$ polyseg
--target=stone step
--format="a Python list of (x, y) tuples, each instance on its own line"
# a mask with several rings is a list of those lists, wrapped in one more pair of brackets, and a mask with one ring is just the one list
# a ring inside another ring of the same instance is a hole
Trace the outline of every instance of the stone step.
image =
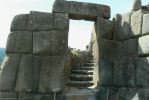
[(94, 60), (88, 60), (87, 63), (94, 63)]
[(94, 85), (93, 81), (69, 81), (68, 84), (69, 86), (78, 87), (89, 87)]
[(71, 73), (74, 74), (89, 75), (93, 75), (93, 71), (87, 70), (71, 70)]
[(70, 76), (70, 80), (75, 81), (92, 81), (93, 80), (93, 76), (91, 75), (81, 75), (75, 74), (71, 74)]
[(94, 66), (94, 63), (86, 63), (83, 65), (88, 66)]
[(93, 70), (95, 68), (93, 67), (84, 66), (82, 67), (73, 67), (73, 70)]

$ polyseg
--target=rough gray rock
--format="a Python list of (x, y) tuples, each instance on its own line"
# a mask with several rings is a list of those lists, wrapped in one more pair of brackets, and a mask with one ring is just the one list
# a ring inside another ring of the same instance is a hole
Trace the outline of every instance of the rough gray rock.
[(99, 73), (100, 85), (107, 86), (111, 86), (113, 83), (113, 65), (112, 61), (107, 60), (103, 59), (105, 60), (100, 60), (99, 71)]
[(132, 11), (136, 11), (140, 9), (141, 9), (141, 3), (142, 5), (141, 0), (133, 0), (133, 2)]
[(131, 19), (131, 27), (130, 36), (133, 37), (137, 37), (142, 35), (142, 26), (143, 16), (143, 12), (144, 11), (141, 10), (137, 11), (133, 13), (132, 12)]
[(68, 31), (69, 29), (69, 17), (68, 19), (69, 15), (68, 14), (56, 13), (54, 15), (54, 29), (57, 30), (64, 30)]
[(3, 100), (9, 100), (7, 99), (12, 100), (17, 99), (17, 93), (13, 92), (0, 92), (0, 99)]
[(14, 17), (11, 23), (11, 27), (10, 30), (13, 31), (23, 31), (27, 30), (28, 18), (29, 15), (27, 14), (20, 14), (22, 15), (18, 15)]
[(143, 88), (139, 90), (138, 96), (140, 100), (148, 100), (149, 98), (149, 89), (147, 88)]
[(122, 60), (116, 61), (114, 61), (113, 70), (113, 81), (115, 86), (123, 86), (130, 87), (134, 86), (134, 72), (135, 74), (134, 69), (134, 59), (132, 58), (127, 58)]
[(54, 25), (53, 21), (54, 23), (53, 19), (54, 21), (53, 14), (51, 13), (47, 13), (39, 12), (31, 11), (29, 15), (29, 18), (28, 25), (27, 29), (33, 31), (44, 31), (48, 30), (53, 29), (53, 23)]
[(18, 54), (7, 54), (4, 59), (3, 64), (2, 62), (1, 68), (2, 68), (0, 72), (0, 91), (14, 91), (14, 90), (16, 83), (17, 76), (20, 62), (21, 56)]
[(110, 7), (105, 5), (96, 4), (88, 3), (79, 2), (71, 1), (56, 1), (54, 4), (53, 8), (53, 12), (56, 13), (68, 13), (70, 18), (75, 19), (83, 19), (90, 20), (94, 20), (98, 17), (108, 18), (106, 19), (110, 18)]
[(145, 36), (139, 38), (138, 49), (138, 54), (141, 56), (148, 55), (149, 53), (149, 44), (148, 43), (149, 39), (149, 35)]
[(21, 59), (20, 66), (18, 71), (18, 75), (17, 78), (15, 91), (20, 92), (31, 92), (32, 91), (33, 83), (34, 79), (33, 81), (34, 71), (34, 60), (32, 55), (30, 54), (24, 54)]
[(136, 66), (137, 64), (136, 69), (136, 78), (137, 76), (136, 84), (139, 86), (144, 87), (148, 87), (149, 85), (149, 76), (148, 78), (149, 72), (149, 58), (147, 57), (142, 57), (144, 58), (140, 58), (136, 59)]
[(15, 31), (17, 32), (13, 32), (9, 34), (6, 47), (6, 52), (9, 53), (32, 53), (32, 32), (26, 31)]
[(130, 37), (130, 27), (131, 21), (130, 23), (131, 17), (131, 13), (129, 12), (130, 13), (118, 14), (116, 16), (115, 23), (114, 28), (115, 26), (114, 31), (114, 38), (113, 36), (114, 40), (123, 40), (131, 38)]
[(59, 56), (44, 56), (42, 59), (41, 68), (39, 80), (39, 92), (46, 93), (53, 92), (51, 91), (58, 90), (58, 92), (62, 90), (64, 87), (65, 82), (64, 77), (64, 58)]
[(142, 35), (144, 35), (149, 34), (149, 14), (144, 14), (143, 17), (143, 22), (142, 31)]
[(102, 42), (100, 47), (101, 47), (100, 57), (102, 58), (114, 60), (115, 59), (119, 59), (121, 50), (121, 43), (117, 41), (109, 40), (104, 39)]
[(99, 35), (100, 33), (104, 39), (109, 39), (109, 40), (113, 38), (114, 24), (112, 21), (104, 19), (100, 17), (98, 17), (97, 20), (99, 23), (97, 27), (99, 31)]
[(68, 36), (67, 32), (63, 31), (42, 31), (40, 32), (34, 32), (33, 35), (33, 52), (34, 54), (47, 55), (64, 55), (66, 53), (67, 47), (67, 40)]
[(122, 59), (124, 57), (134, 57), (138, 56), (138, 39), (130, 39), (122, 42), (121, 51), (121, 55)]

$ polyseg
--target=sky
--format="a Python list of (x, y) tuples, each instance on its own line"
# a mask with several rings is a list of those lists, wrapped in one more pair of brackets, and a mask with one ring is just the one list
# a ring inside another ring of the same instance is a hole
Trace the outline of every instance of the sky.
[[(55, 0), (1, 0), (0, 6), (0, 10), (1, 14), (0, 17), (0, 47), (5, 47), (8, 35), (10, 32), (10, 25), (12, 20), (15, 15), (20, 14), (27, 14), (31, 11), (35, 11), (52, 12), (52, 8), (54, 1)], [(93, 26), (93, 22), (83, 21), (78, 21), (70, 20), (69, 40), (69, 46), (75, 48), (83, 50), (89, 42)], [(87, 2), (100, 4), (109, 5), (111, 8), (111, 17), (112, 17), (117, 13), (124, 13), (130, 11), (133, 0), (67, 0), (70, 1), (74, 1)], [(145, 4), (149, 4), (149, 0), (142, 0), (142, 4), (145, 5)]]

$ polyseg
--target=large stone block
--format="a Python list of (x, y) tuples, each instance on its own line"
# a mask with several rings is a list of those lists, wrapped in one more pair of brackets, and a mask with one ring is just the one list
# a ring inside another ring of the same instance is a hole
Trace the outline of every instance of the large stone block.
[(117, 41), (109, 40), (104, 39), (101, 44), (100, 47), (101, 48), (100, 55), (101, 58), (109, 59), (114, 60), (115, 59), (119, 59), (120, 55), (121, 47), (121, 43)]
[(31, 11), (29, 16), (29, 20), (27, 29), (33, 31), (44, 31), (48, 30), (53, 29), (53, 24), (54, 20), (53, 22), (54, 18), (53, 20), (53, 14), (49, 13), (39, 12)]
[(67, 32), (63, 31), (43, 31), (39, 32), (34, 32), (33, 35), (33, 53), (35, 54), (46, 55), (44, 54), (48, 55), (46, 54), (51, 55), (64, 55), (66, 52), (68, 43), (67, 45), (67, 43), (68, 39), (67, 41), (68, 36)]
[(135, 85), (134, 80), (135, 76), (134, 78), (134, 72), (135, 74), (134, 69), (135, 69), (134, 66), (134, 59), (132, 58), (126, 58), (128, 59), (118, 60), (120, 61), (115, 61), (113, 67), (113, 82), (115, 86), (122, 86), (131, 87)]
[(31, 92), (32, 91), (33, 83), (34, 79), (33, 81), (34, 71), (34, 60), (32, 55), (30, 54), (24, 54), (21, 59), (20, 66), (18, 72), (17, 81), (16, 82), (16, 86), (15, 90), (18, 92)]
[(39, 92), (46, 93), (47, 93), (57, 90), (57, 92), (61, 91), (64, 87), (65, 82), (64, 77), (64, 58), (59, 56), (47, 56), (43, 57), (41, 65), (41, 68), (39, 80)]
[(131, 38), (130, 37), (130, 27), (131, 13), (129, 12), (130, 13), (121, 14), (117, 14), (116, 16), (115, 23), (115, 27), (114, 32), (115, 30), (114, 35), (114, 40), (123, 40)]
[(144, 58), (140, 58), (136, 59), (136, 66), (137, 64), (136, 69), (136, 78), (137, 76), (136, 84), (139, 86), (144, 87), (148, 87), (149, 85), (149, 76), (148, 78), (149, 74), (149, 58), (147, 57), (142, 57)]
[(143, 16), (143, 20), (142, 33), (144, 35), (149, 34), (149, 14), (144, 14)]
[(97, 17), (110, 18), (110, 7), (105, 5), (98, 4), (86, 3), (81, 2), (69, 1), (56, 1), (54, 4), (53, 8), (53, 12), (56, 13), (68, 13), (70, 18), (75, 19), (82, 19), (91, 20), (95, 20)]
[(143, 15), (143, 11), (141, 10), (139, 10), (137, 11), (133, 13), (132, 12), (131, 19), (131, 27), (130, 36), (133, 37), (137, 37), (142, 35), (142, 27)]
[(28, 18), (29, 15), (27, 14), (20, 14), (22, 15), (18, 15), (13, 18), (11, 25), (11, 29), (9, 30), (14, 31), (26, 31), (27, 30)]
[(6, 52), (9, 53), (32, 53), (32, 32), (24, 31), (15, 31), (17, 32), (13, 32), (9, 34), (6, 47)]
[(99, 23), (97, 27), (99, 31), (99, 35), (100, 33), (101, 35), (104, 39), (112, 39), (113, 38), (114, 24), (112, 21), (104, 19), (100, 17), (97, 18), (98, 23)]
[(149, 36), (147, 35), (148, 36), (144, 36), (139, 38), (138, 47), (138, 53), (140, 56), (144, 55), (148, 55), (149, 53), (149, 46), (148, 42), (149, 40)]
[(17, 100), (17, 93), (13, 92), (0, 92), (0, 100)]
[(18, 54), (6, 54), (6, 55), (3, 62), (1, 66), (0, 77), (0, 91), (14, 91), (14, 90), (16, 83), (17, 76), (20, 62), (21, 56)]
[(54, 15), (54, 29), (57, 30), (66, 30), (68, 33), (69, 27), (69, 15), (68, 14), (56, 13)]
[(121, 57), (136, 57), (138, 54), (138, 39), (130, 39), (122, 42), (121, 53)]
[(105, 60), (100, 60), (99, 70), (99, 74), (100, 84), (104, 86), (112, 85), (113, 83), (113, 65), (112, 61), (107, 60), (103, 59)]

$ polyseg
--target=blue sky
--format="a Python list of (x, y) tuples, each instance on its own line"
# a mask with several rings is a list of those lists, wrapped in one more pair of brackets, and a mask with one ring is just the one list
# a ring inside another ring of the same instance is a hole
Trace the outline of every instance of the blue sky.
[[(37, 11), (50, 12), (52, 11), (52, 7), (54, 0), (2, 0), (0, 4), (0, 10), (1, 14), (0, 19), (0, 29), (1, 27), (0, 34), (0, 47), (5, 47), (7, 39), (7, 37), (10, 32), (10, 25), (13, 17), (18, 14), (28, 13), (32, 10), (33, 11)], [(89, 42), (90, 34), (92, 30), (93, 24), (93, 23), (85, 21), (70, 21), (70, 28), (69, 41), (69, 45), (72, 47), (81, 49), (85, 49), (85, 44), (86, 46)], [(73, 1), (77, 1), (95, 3), (109, 5), (111, 8), (111, 17), (112, 17), (117, 13), (124, 13), (130, 11), (132, 3), (133, 0), (70, 0)], [(149, 4), (149, 0), (142, 0), (142, 4)]]

